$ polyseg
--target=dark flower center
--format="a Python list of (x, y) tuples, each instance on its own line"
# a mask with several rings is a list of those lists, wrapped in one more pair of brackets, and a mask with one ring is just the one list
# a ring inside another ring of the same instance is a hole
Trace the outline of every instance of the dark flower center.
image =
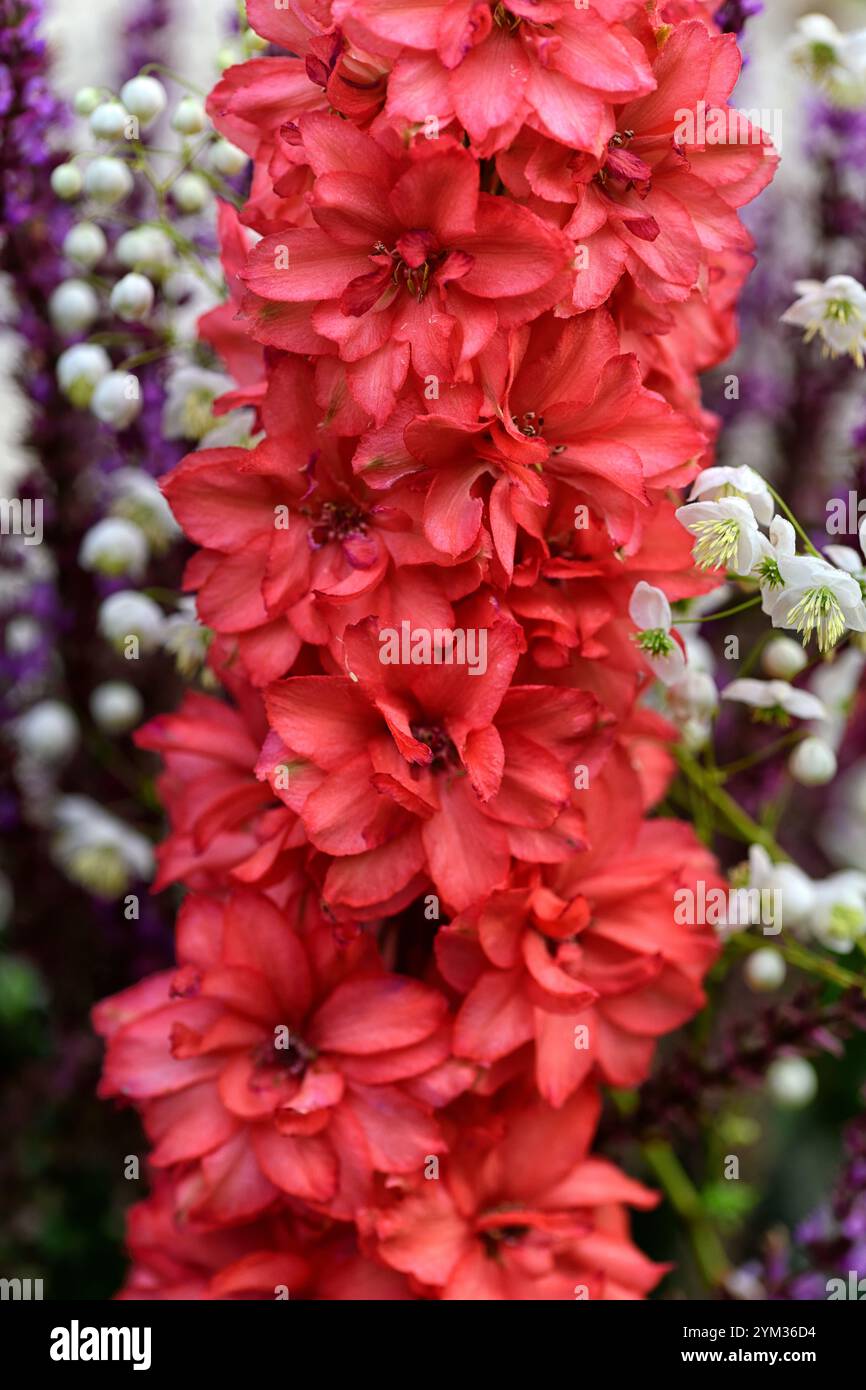
[(419, 722), (412, 722), (409, 727), (413, 737), (430, 748), (433, 755), (431, 762), (428, 766), (432, 769), (436, 768), (440, 769), (460, 767), (460, 760), (455, 745), (441, 726), (435, 725), (426, 725)]
[(327, 501), (322, 504), (310, 530), (310, 543), (317, 549), (331, 542), (342, 542), (352, 536), (366, 534), (366, 514), (352, 501), (343, 502)]
[(317, 1053), (298, 1036), (290, 1033), (285, 1041), (287, 1045), (282, 1045), (280, 1036), (275, 1036), (273, 1040), (261, 1044), (252, 1051), (257, 1070), (282, 1072), (299, 1079), (303, 1077), (310, 1063), (315, 1060)]
[(522, 435), (528, 438), (536, 437), (543, 432), (544, 422), (544, 417), (533, 411), (526, 411), (521, 415), (511, 415), (512, 422)]

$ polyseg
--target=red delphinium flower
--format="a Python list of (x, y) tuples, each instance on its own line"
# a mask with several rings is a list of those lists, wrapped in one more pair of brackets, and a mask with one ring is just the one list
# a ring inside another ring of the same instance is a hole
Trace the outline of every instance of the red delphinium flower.
[(139, 741), (165, 755), (161, 789), (173, 824), (158, 879), (191, 887), (178, 926), (177, 967), (99, 1005), (94, 1021), (108, 1041), (103, 1093), (134, 1102), (154, 1144), (155, 1196), (132, 1214), (130, 1297), (272, 1299), (279, 1284), (307, 1299), (643, 1298), (663, 1273), (630, 1243), (626, 1208), (655, 1198), (590, 1150), (599, 1112), (598, 1084), (640, 1085), (659, 1038), (695, 1013), (717, 945), (711, 931), (675, 921), (676, 890), (716, 883), (713, 859), (682, 823), (644, 819), (671, 779), (673, 730), (638, 701), (648, 678), (627, 610), (641, 578), (676, 600), (703, 592), (672, 497), (703, 461), (717, 425), (702, 409), (696, 378), (734, 343), (734, 301), (750, 256), (735, 210), (768, 181), (775, 158), (743, 120), (720, 125), (739, 65), (733, 41), (715, 36), (709, 3), (621, 0), (402, 4), (402, 0), (248, 0), (251, 23), (289, 56), (255, 59), (224, 74), (209, 103), (215, 125), (253, 157), (252, 194), (242, 211), (219, 217), (230, 300), (206, 316), (201, 330), (239, 383), (222, 405), (252, 404), (261, 437), (255, 448), (212, 450), (183, 460), (165, 489), (187, 533), (200, 547), (184, 577), (213, 636), (207, 664), (235, 704), (197, 695), (144, 729)]
[[(433, 547), (421, 530), (422, 493), (409, 486), (395, 487), (385, 496), (372, 491), (350, 465), (357, 443), (324, 428), (329, 413), (315, 399), (315, 372), (310, 364), (289, 356), (272, 371), (261, 414), (268, 436), (255, 450), (232, 448), (199, 451), (186, 457), (162, 486), (186, 534), (203, 547), (188, 570), (187, 584), (198, 589), (197, 608), (201, 620), (223, 636), (237, 639), (238, 655), (251, 681), (260, 685), (287, 672), (303, 642), (322, 645), (334, 641), (346, 626), (374, 613), (393, 625), (411, 619), (447, 627), (454, 621), (451, 601), (476, 586), (481, 572), (479, 557), (461, 564)], [(342, 415), (349, 426), (359, 423), (344, 408)]]
[(652, 91), (655, 82), (641, 42), (620, 21), (629, 19), (639, 8), (634, 0), (597, 0), (589, 7), (576, 6), (569, 0), (510, 0), (508, 5), (462, 0), (417, 6), (386, 0), (334, 0), (332, 11), (336, 19), (355, 18), (373, 34), (402, 47), (389, 75), (386, 111), (389, 118), (417, 119), (419, 92), (423, 92), (426, 111), (445, 125), (457, 119), (484, 157), (510, 144), (524, 123), (569, 146), (598, 153), (613, 131), (612, 104)]
[(359, 1251), (353, 1225), (326, 1223), (321, 1231), (314, 1220), (302, 1220), (283, 1211), (269, 1212), (244, 1225), (202, 1231), (177, 1217), (178, 1203), (170, 1176), (158, 1172), (151, 1197), (131, 1207), (127, 1214), (127, 1241), (133, 1262), (118, 1299), (137, 1301), (171, 1300), (197, 1301), (298, 1299), (336, 1301), (405, 1301), (413, 1297), (406, 1277)]
[(315, 226), (281, 230), (257, 243), (241, 276), (252, 292), (245, 304), (258, 339), (301, 352), (340, 352), (353, 397), (381, 424), (390, 413), (411, 365), (418, 378), (446, 382), (487, 343), (497, 328), (523, 323), (558, 300), (570, 281), (571, 243), (563, 233), (508, 200), (479, 192), (479, 164), (467, 150), (450, 141), (416, 143), (409, 151), (397, 153), (333, 115), (302, 115), (297, 123), (299, 160), (308, 163), (316, 177), (309, 202)]
[(275, 1298), (278, 1287), (284, 1285), (292, 1295), (309, 1283), (312, 1268), (302, 1253), (291, 1219), (283, 1213), (269, 1213), (244, 1226), (203, 1231), (178, 1220), (173, 1185), (167, 1174), (157, 1173), (153, 1192), (146, 1200), (136, 1203), (127, 1212), (127, 1242), (133, 1262), (118, 1298), (122, 1300), (166, 1300), (203, 1301), (262, 1297)]
[(547, 200), (559, 224), (561, 208), (571, 212), (564, 228), (579, 246), (573, 303), (578, 310), (603, 304), (625, 271), (655, 303), (686, 299), (697, 282), (708, 254), (751, 247), (752, 242), (735, 211), (758, 194), (772, 178), (777, 160), (768, 137), (727, 104), (739, 74), (741, 59), (734, 35), (712, 36), (699, 20), (678, 25), (659, 49), (652, 68), (658, 88), (617, 109), (615, 126), (602, 153), (577, 155), (527, 129), (497, 163), (502, 177), (514, 196)]
[(658, 1197), (605, 1160), (588, 1156), (600, 1108), (597, 1092), (584, 1086), (558, 1111), (539, 1101), (500, 1091), (491, 1102), (469, 1097), (450, 1106), (446, 1124), (450, 1150), (441, 1163), (438, 1181), (420, 1175), (390, 1181), (377, 1204), (360, 1215), (365, 1245), (395, 1269), (408, 1274), (420, 1289), (445, 1300), (489, 1301), (493, 1300), (628, 1299), (644, 1297), (666, 1270), (643, 1256), (630, 1241), (624, 1203), (646, 1209), (656, 1205)]
[[(544, 669), (571, 667), (571, 678), (583, 684), (588, 663), (602, 663), (608, 678), (621, 671), (633, 679), (641, 669), (626, 616), (630, 597), (639, 579), (662, 589), (671, 601), (692, 597), (715, 588), (715, 579), (694, 569), (690, 539), (674, 516), (674, 505), (665, 497), (651, 491), (651, 503), (640, 512), (640, 539), (636, 549), (620, 547), (612, 551), (606, 523), (593, 509), (575, 514), (574, 499), (561, 489), (549, 511), (546, 536), (543, 545), (518, 533), (518, 562), (502, 608), (521, 623), (533, 663)], [(601, 701), (611, 709), (615, 705), (606, 697)]]
[(108, 1041), (101, 1094), (136, 1100), (156, 1147), (150, 1159), (156, 1167), (183, 1167), (177, 1195), (181, 1212), (205, 1228), (249, 1220), (287, 1194), (348, 1218), (367, 1197), (374, 1172), (412, 1172), (444, 1147), (429, 1103), (414, 1098), (411, 1082), (445, 1063), (451, 1054), (446, 1000), (426, 984), (385, 971), (369, 936), (338, 944), (328, 927), (300, 937), (285, 916), (265, 897), (240, 890), (222, 901), (197, 895), (184, 901), (177, 927), (178, 971), (159, 974), (101, 1003), (94, 1012), (95, 1027)]
[(221, 201), (218, 205), (218, 231), (221, 253), (221, 262), (230, 297), (199, 317), (197, 328), (199, 337), (211, 345), (235, 380), (239, 389), (216, 402), (215, 413), (245, 404), (256, 404), (266, 388), (264, 352), (260, 345), (254, 342), (238, 323), (238, 309), (243, 290), (236, 276), (246, 262), (249, 249), (249, 240), (240, 224), (236, 210), (229, 204)]
[(602, 311), (562, 322), (548, 315), (496, 342), (478, 356), (478, 372), (484, 387), (459, 387), (447, 396), (439, 411), (413, 416), (411, 405), (361, 442), (354, 467), (377, 488), (406, 476), (427, 484), (423, 521), (425, 535), (438, 550), (456, 556), (476, 545), (484, 525), (498, 560), (492, 577), (504, 585), (512, 579), (518, 527), (539, 538), (544, 535), (551, 486), (565, 489), (574, 525), (576, 508), (584, 503), (605, 519), (612, 546), (634, 550), (640, 541), (640, 512), (649, 505), (651, 491), (687, 481), (695, 471), (695, 457), (703, 450), (704, 437), (661, 398), (642, 387), (637, 359), (620, 353), (613, 321)]
[[(375, 902), (384, 882), (393, 893), (407, 884), (431, 880), (447, 906), (460, 909), (505, 883), (512, 858), (565, 859), (582, 840), (580, 816), (571, 804), (573, 769), (583, 740), (596, 723), (597, 703), (579, 691), (510, 684), (520, 648), (520, 629), (514, 622), (496, 618), (483, 631), (484, 665), (444, 664), (384, 664), (385, 640), (375, 619), (345, 632), (345, 676), (291, 677), (265, 690), (269, 722), (289, 750), (289, 803), (299, 811), (312, 845), (335, 859), (324, 883), (328, 903), (363, 907)], [(431, 644), (434, 634), (416, 627), (417, 632)]]
[(444, 976), (452, 986), (467, 994), (455, 1021), (454, 1047), (461, 1056), (490, 1064), (533, 1042), (538, 1091), (553, 1105), (561, 1105), (592, 1071), (610, 1086), (633, 1086), (646, 1079), (658, 1037), (684, 1024), (703, 1004), (701, 981), (717, 952), (717, 941), (709, 928), (675, 923), (676, 889), (695, 885), (698, 877), (719, 884), (712, 857), (683, 824), (661, 821), (640, 825), (641, 798), (637, 778), (623, 753), (609, 760), (584, 794), (590, 849), (561, 865), (521, 871), (510, 886), (455, 919), (437, 936), (437, 956)]
[(738, 340), (736, 305), (755, 258), (743, 249), (708, 255), (705, 275), (686, 300), (659, 305), (652, 302), (627, 276), (622, 278), (612, 298), (611, 308), (618, 325), (622, 348), (634, 352), (641, 363), (645, 386), (658, 392), (678, 410), (685, 412), (713, 440), (720, 421), (702, 405), (699, 374), (721, 364), (733, 353)]
[(171, 822), (171, 833), (157, 850), (158, 873), (153, 886), (155, 892), (179, 880), (195, 890), (212, 890), (232, 881), (274, 888), (284, 897), (293, 882), (294, 862), (291, 851), (306, 842), (299, 820), (255, 775), (255, 766), (267, 729), (260, 698), (248, 689), (237, 709), (211, 696), (189, 691), (179, 711), (155, 717), (135, 734), (137, 746), (159, 753), (165, 765), (156, 785)]

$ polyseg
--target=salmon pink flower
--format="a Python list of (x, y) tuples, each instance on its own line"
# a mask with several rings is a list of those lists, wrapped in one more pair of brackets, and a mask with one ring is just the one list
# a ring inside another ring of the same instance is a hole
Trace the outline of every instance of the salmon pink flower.
[(243, 1226), (202, 1232), (176, 1219), (176, 1197), (170, 1176), (159, 1172), (152, 1195), (127, 1210), (127, 1242), (134, 1263), (118, 1296), (119, 1300), (168, 1300), (199, 1301), (273, 1298), (282, 1284), (293, 1296), (310, 1284), (311, 1266), (301, 1252), (299, 1239), (290, 1219), (283, 1213), (265, 1215)]
[(334, 1301), (406, 1301), (413, 1297), (407, 1278), (384, 1264), (359, 1252), (354, 1226), (311, 1217), (301, 1220), (283, 1210), (268, 1212), (242, 1225), (203, 1230), (177, 1217), (178, 1198), (170, 1175), (158, 1172), (151, 1197), (132, 1206), (127, 1213), (127, 1240), (133, 1264), (118, 1298), (122, 1301), (269, 1301), (295, 1298)]
[(197, 588), (197, 609), (204, 623), (235, 643), (247, 676), (259, 686), (285, 674), (304, 642), (323, 645), (337, 638), (345, 626), (375, 612), (392, 625), (408, 618), (446, 627), (454, 620), (450, 601), (478, 583), (481, 562), (474, 558), (458, 566), (424, 537), (419, 520), (424, 497), (410, 486), (395, 487), (385, 498), (351, 470), (354, 444), (335, 432), (338, 423), (349, 429), (363, 425), (357, 409), (330, 410), (317, 402), (315, 369), (298, 358), (286, 357), (271, 373), (261, 416), (269, 435), (256, 449), (201, 450), (184, 459), (162, 486), (186, 534), (203, 547), (187, 571), (187, 587)]
[(626, 272), (654, 303), (687, 299), (709, 254), (749, 248), (752, 243), (735, 210), (755, 197), (771, 179), (777, 162), (769, 137), (727, 104), (742, 65), (734, 36), (713, 36), (698, 19), (678, 25), (658, 51), (653, 70), (657, 88), (615, 109), (615, 128), (606, 137), (604, 150), (575, 155), (532, 131), (525, 131), (499, 161), (501, 175), (516, 198), (533, 194), (557, 208), (575, 204), (565, 228), (579, 247), (573, 303), (580, 310), (603, 304)]
[(560, 1107), (592, 1071), (611, 1086), (632, 1086), (646, 1079), (658, 1036), (683, 1025), (704, 1002), (700, 982), (718, 950), (712, 931), (699, 923), (680, 926), (675, 920), (676, 890), (696, 885), (698, 877), (718, 883), (711, 858), (682, 824), (660, 821), (634, 828), (634, 841), (615, 810), (627, 786), (635, 807), (641, 803), (636, 777), (621, 753), (611, 759), (586, 793), (588, 851), (552, 868), (521, 874), (511, 886), (455, 918), (436, 940), (439, 965), (448, 983), (467, 995), (455, 1021), (455, 1048), (460, 1055), (490, 1064), (534, 1042), (536, 1084), (548, 1103)]
[(345, 676), (297, 676), (275, 684), (265, 692), (270, 723), (288, 750), (273, 762), (291, 769), (286, 800), (299, 812), (313, 846), (334, 858), (323, 885), (326, 902), (364, 909), (404, 887), (415, 896), (430, 879), (449, 907), (463, 908), (505, 883), (512, 858), (565, 859), (581, 841), (581, 819), (571, 804), (573, 769), (583, 737), (593, 728), (597, 702), (579, 691), (540, 686), (509, 686), (519, 654), (520, 628), (512, 621), (496, 618), (483, 631), (486, 670), (472, 672), (467, 664), (386, 664), (381, 660), (385, 639), (373, 619), (345, 634)]
[(272, 1207), (283, 1193), (347, 1218), (368, 1194), (374, 1171), (410, 1172), (444, 1147), (429, 1106), (413, 1098), (405, 1083), (440, 1065), (450, 1054), (445, 998), (421, 982), (385, 972), (369, 939), (358, 936), (350, 946), (337, 946), (328, 927), (301, 938), (271, 901), (242, 890), (223, 900), (197, 896), (186, 899), (178, 924), (178, 970), (153, 977), (98, 1005), (93, 1021), (108, 1043), (101, 1094), (132, 1098), (141, 1105), (147, 1130), (157, 1146), (151, 1158), (156, 1168), (184, 1166), (178, 1193), (179, 1209), (204, 1227), (243, 1222)]
[(256, 760), (267, 729), (259, 696), (247, 688), (237, 708), (197, 692), (188, 692), (179, 711), (155, 717), (135, 735), (137, 746), (161, 754), (165, 767), (156, 785), (170, 815), (171, 833), (157, 851), (158, 870), (154, 892), (181, 880), (196, 890), (218, 889), (227, 879), (270, 887), (288, 884), (295, 867), (291, 851), (305, 843), (297, 818), (255, 776)]
[(403, 46), (389, 76), (387, 115), (417, 122), (430, 112), (444, 125), (457, 120), (483, 155), (489, 156), (512, 140), (524, 122), (568, 146), (597, 153), (613, 132), (612, 104), (652, 91), (655, 82), (642, 44), (621, 21), (629, 19), (637, 8), (632, 0), (598, 0), (590, 6), (576, 6), (569, 0), (515, 0), (507, 5), (468, 0), (415, 7), (387, 0), (335, 0), (334, 16), (356, 16), (370, 33)]
[(449, 1154), (442, 1160), (439, 1180), (395, 1179), (382, 1194), (380, 1201), (360, 1216), (366, 1244), (386, 1263), (410, 1276), (422, 1291), (446, 1301), (642, 1299), (666, 1270), (643, 1256), (630, 1241), (624, 1204), (646, 1209), (656, 1205), (658, 1197), (607, 1161), (587, 1154), (600, 1109), (596, 1092), (584, 1087), (558, 1112), (539, 1101), (500, 1093), (489, 1106), (475, 1099), (460, 1100), (450, 1109)]
[(416, 486), (428, 479), (423, 520), (425, 535), (438, 550), (457, 556), (477, 543), (483, 529), (490, 536), (499, 566), (493, 575), (505, 586), (512, 577), (518, 527), (538, 537), (546, 531), (545, 513), (553, 490), (568, 489), (573, 528), (577, 506), (584, 504), (605, 518), (612, 544), (634, 548), (640, 537), (639, 515), (650, 504), (649, 491), (687, 480), (694, 471), (692, 461), (705, 442), (700, 432), (641, 384), (637, 359), (620, 354), (611, 317), (601, 311), (562, 322), (549, 315), (493, 344), (478, 360), (484, 388), (454, 390), (444, 409), (408, 419), (399, 441), (400, 416), (362, 440), (353, 466), (375, 487), (385, 487), (408, 474)]
[(451, 143), (444, 151), (418, 146), (397, 158), (375, 139), (331, 115), (303, 115), (297, 123), (300, 151), (316, 176), (309, 204), (316, 225), (277, 232), (257, 243), (241, 276), (251, 293), (247, 306), (254, 335), (269, 343), (278, 325), (280, 347), (340, 353), (353, 396), (381, 425), (390, 413), (411, 365), (418, 378), (452, 381), (460, 364), (474, 356), (498, 328), (522, 323), (557, 301), (567, 283), (572, 246), (562, 232), (515, 204), (479, 191), (479, 167), (470, 152)]
[[(741, 64), (733, 38), (718, 35), (717, 0), (422, 0), (247, 0), (248, 18), (271, 51), (225, 71), (207, 105), (216, 129), (250, 156), (250, 196), (218, 214), (227, 301), (202, 317), (199, 331), (235, 381), (215, 408), (246, 407), (251, 447), (205, 448), (185, 458), (165, 482), (166, 497), (195, 549), (184, 574), (206, 647), (208, 688), (144, 727), (137, 741), (163, 758), (159, 789), (170, 823), (156, 884), (186, 889), (177, 929), (176, 965), (98, 1005), (93, 1022), (107, 1044), (101, 1093), (136, 1106), (152, 1146), (153, 1196), (131, 1209), (127, 1236), (134, 1263), (121, 1298), (204, 1300), (385, 1300), (643, 1299), (664, 1272), (632, 1244), (626, 1207), (650, 1208), (656, 1197), (594, 1152), (602, 1086), (637, 1087), (647, 1078), (659, 1040), (694, 1016), (719, 945), (699, 916), (709, 888), (725, 887), (712, 857), (685, 822), (648, 818), (673, 779), (675, 729), (639, 699), (652, 671), (670, 681), (682, 664), (670, 604), (709, 592), (714, 560), (753, 575), (758, 526), (749, 503), (729, 496), (711, 455), (718, 422), (702, 405), (698, 378), (736, 346), (736, 300), (753, 259), (736, 211), (768, 183), (776, 158), (765, 136), (727, 106)], [(674, 494), (698, 480), (690, 503)]]

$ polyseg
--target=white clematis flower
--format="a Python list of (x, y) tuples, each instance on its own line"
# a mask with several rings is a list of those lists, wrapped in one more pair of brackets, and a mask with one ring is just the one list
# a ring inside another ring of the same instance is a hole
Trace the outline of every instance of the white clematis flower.
[(686, 658), (682, 647), (675, 636), (671, 635), (672, 615), (669, 602), (663, 591), (641, 580), (633, 591), (629, 608), (630, 617), (638, 629), (634, 639), (656, 677), (666, 685), (672, 685), (682, 677), (686, 666)]
[(780, 558), (778, 562), (782, 585), (776, 592), (768, 611), (774, 627), (792, 628), (800, 634), (805, 646), (815, 634), (819, 650), (823, 654), (835, 646), (847, 630), (866, 632), (866, 608), (860, 586), (856, 579), (820, 558), (806, 555)]
[(213, 406), (216, 399), (234, 388), (234, 381), (226, 375), (192, 365), (182, 367), (172, 374), (168, 380), (163, 415), (163, 433), (167, 439), (182, 439), (197, 440), (202, 448), (240, 445), (249, 434), (254, 422), (254, 411), (242, 408), (223, 417), (214, 416)]
[(771, 680), (767, 681), (751, 678), (742, 678), (733, 681), (721, 693), (721, 698), (744, 703), (772, 717), (811, 719), (823, 719), (828, 713), (821, 700), (810, 692), (796, 688), (783, 680)]
[(749, 849), (749, 886), (760, 891), (779, 892), (781, 901), (781, 922), (776, 924), (785, 927), (797, 928), (808, 919), (814, 908), (816, 900), (816, 888), (809, 876), (794, 863), (774, 863), (763, 846), (754, 844)]
[(152, 848), (148, 840), (88, 797), (71, 795), (60, 797), (55, 814), (56, 837), (53, 846), (55, 858), (70, 878), (98, 896), (109, 899), (119, 897), (132, 881), (151, 879), (154, 869), (154, 858)]
[(799, 297), (781, 317), (782, 322), (798, 325), (806, 329), (805, 341), (809, 342), (819, 334), (824, 344), (824, 355), (832, 357), (850, 355), (860, 369), (866, 366), (866, 290), (861, 283), (849, 275), (836, 275), (823, 282), (807, 280), (794, 282)]
[(836, 660), (818, 666), (811, 679), (811, 688), (822, 700), (828, 712), (828, 716), (822, 725), (821, 734), (834, 748), (838, 748), (843, 738), (855, 697), (866, 666), (866, 655), (850, 646)]
[(726, 568), (739, 575), (749, 575), (761, 557), (763, 537), (759, 531), (753, 510), (742, 498), (726, 497), (714, 502), (687, 503), (676, 510), (676, 515), (681, 524), (696, 537), (693, 553), (695, 561), (700, 568)]
[(816, 893), (815, 909), (811, 921), (813, 935), (824, 946), (840, 954), (848, 954), (866, 934), (866, 874), (852, 870), (838, 873), (815, 885)]
[(696, 479), (689, 494), (689, 502), (698, 500), (713, 501), (723, 497), (740, 497), (749, 503), (758, 522), (763, 525), (769, 525), (774, 513), (774, 502), (766, 482), (754, 469), (747, 465), (736, 467), (713, 467), (703, 470)]
[(762, 597), (762, 611), (768, 616), (783, 586), (779, 565), (780, 559), (793, 557), (796, 553), (796, 535), (793, 525), (785, 518), (777, 515), (771, 520), (768, 537), (760, 536), (761, 555), (753, 570), (753, 576), (758, 580)]

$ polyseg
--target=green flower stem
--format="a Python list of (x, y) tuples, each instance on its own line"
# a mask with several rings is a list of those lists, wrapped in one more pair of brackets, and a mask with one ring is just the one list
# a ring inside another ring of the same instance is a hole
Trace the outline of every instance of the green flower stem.
[(744, 811), (730, 795), (707, 773), (687, 750), (679, 748), (675, 750), (681, 771), (691, 784), (699, 788), (707, 800), (723, 815), (730, 826), (746, 844), (760, 843), (776, 861), (786, 861), (790, 858), (779, 845), (772, 833), (762, 826)]
[(689, 624), (703, 624), (730, 617), (752, 608), (761, 602), (761, 595), (757, 594), (741, 604), (717, 613), (713, 612), (705, 616), (683, 618), (674, 616), (674, 625)]
[(130, 371), (136, 368), (161, 359), (171, 355), (175, 349), (175, 345), (169, 341), (160, 346), (140, 352), (125, 359), (119, 363), (115, 370), (120, 371)]
[(815, 547), (792, 511), (771, 485), (767, 484), (768, 489), (775, 502), (794, 527), (806, 547), (813, 556), (820, 559), (824, 558)]
[(699, 1194), (670, 1144), (660, 1140), (653, 1140), (642, 1146), (643, 1155), (662, 1187), (673, 1209), (686, 1223), (695, 1256), (704, 1281), (711, 1290), (721, 1285), (729, 1272), (730, 1266), (723, 1244), (704, 1208)]
[(146, 64), (141, 70), (141, 74), (145, 75), (155, 73), (169, 78), (185, 89), (201, 97), (206, 99), (207, 93), (171, 68), (159, 62), (153, 62)]
[(738, 773), (747, 770), (765, 760), (772, 757), (799, 742), (808, 735), (802, 730), (796, 730), (777, 740), (762, 750), (742, 758), (719, 769), (719, 777), (725, 780)]
[(821, 955), (797, 941), (786, 942), (752, 935), (744, 932), (731, 936), (725, 944), (740, 954), (749, 954), (770, 944), (781, 953), (789, 964), (815, 978), (845, 989), (856, 989), (866, 994), (866, 976), (853, 972), (838, 964), (836, 960)]
[(755, 668), (765, 648), (774, 635), (773, 630), (763, 634), (755, 643), (749, 653), (743, 660), (737, 674), (738, 679), (742, 679), (750, 675)]

